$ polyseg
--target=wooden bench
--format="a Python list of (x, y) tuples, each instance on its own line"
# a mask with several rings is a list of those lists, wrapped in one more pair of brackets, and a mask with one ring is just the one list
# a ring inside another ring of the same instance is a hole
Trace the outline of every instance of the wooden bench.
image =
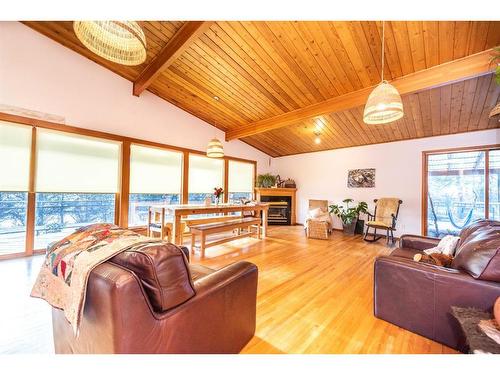
[[(257, 236), (260, 240), (260, 234), (261, 218), (249, 217), (248, 218), (244, 218), (222, 222), (194, 225), (190, 227), (191, 233), (191, 252), (194, 254), (196, 235), (200, 235), (201, 238), (200, 243), (200, 247), (201, 257), (204, 258), (205, 254), (205, 249), (208, 247), (214, 246), (237, 239), (247, 237), (252, 235), (251, 226), (257, 226)], [(207, 243), (206, 238), (207, 235), (230, 231), (232, 230), (238, 230), (238, 234), (227, 237)], [(241, 234), (241, 229), (246, 229), (249, 231)]]

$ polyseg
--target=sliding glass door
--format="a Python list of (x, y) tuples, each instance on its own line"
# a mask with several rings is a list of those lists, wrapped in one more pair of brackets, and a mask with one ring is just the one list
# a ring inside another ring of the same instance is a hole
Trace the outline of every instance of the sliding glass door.
[(460, 230), (475, 220), (483, 218), (499, 218), (499, 199), (498, 184), (500, 157), (497, 150), (489, 149), (477, 149), (469, 151), (455, 151), (436, 153), (426, 153), (425, 160), (426, 169), (425, 174), (426, 208), (425, 233), (430, 236), (442, 237), (448, 234), (458, 235)]

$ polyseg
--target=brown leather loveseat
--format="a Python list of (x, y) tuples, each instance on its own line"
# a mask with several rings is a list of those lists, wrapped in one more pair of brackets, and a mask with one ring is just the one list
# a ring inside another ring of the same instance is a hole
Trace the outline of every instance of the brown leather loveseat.
[(470, 307), (491, 311), (495, 301), (500, 295), (500, 221), (480, 220), (463, 229), (460, 234), (460, 239), (451, 268), (446, 268), (413, 261), (413, 255), (438, 244), (439, 239), (412, 235), (403, 235), (400, 240), (400, 247), (387, 256), (376, 258), (374, 269), (374, 312), (375, 316), (411, 331), (461, 351), (466, 351), (464, 339), (457, 322), (451, 314), (451, 306)]
[(53, 328), (56, 353), (238, 353), (254, 335), (256, 314), (257, 266), (248, 262), (237, 262), (216, 271), (201, 266), (189, 265), (186, 250), (171, 244), (154, 244), (138, 251), (124, 251), (94, 269), (89, 279), (85, 306), (79, 334), (75, 337), (61, 310), (53, 309)]

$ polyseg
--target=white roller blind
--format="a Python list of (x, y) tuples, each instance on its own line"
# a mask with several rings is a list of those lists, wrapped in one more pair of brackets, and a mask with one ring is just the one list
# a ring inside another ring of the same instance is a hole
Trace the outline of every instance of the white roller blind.
[(214, 159), (198, 155), (190, 154), (189, 159), (189, 193), (213, 193), (214, 188), (223, 186), (224, 161), (221, 159)]
[(228, 186), (229, 192), (238, 192), (253, 193), (254, 163), (249, 163), (234, 161), (229, 161), (228, 183), (229, 187)]
[(93, 193), (118, 193), (120, 143), (93, 138), (42, 129), (39, 129), (37, 133), (37, 158), (36, 191), (41, 192), (70, 192)]
[(130, 168), (130, 193), (161, 194), (181, 194), (182, 170), (182, 153), (171, 151), (135, 145), (131, 145)]
[(14, 124), (6, 122), (0, 121), (0, 191), (28, 191), (29, 187), (30, 152), (31, 148), (31, 127)]

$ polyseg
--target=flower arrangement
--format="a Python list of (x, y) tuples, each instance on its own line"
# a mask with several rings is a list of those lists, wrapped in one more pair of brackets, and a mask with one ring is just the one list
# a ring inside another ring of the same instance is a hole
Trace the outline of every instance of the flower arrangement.
[(214, 194), (216, 204), (218, 204), (222, 195), (224, 192), (223, 188), (220, 187), (216, 188), (218, 187), (214, 188), (214, 191), (213, 196)]

